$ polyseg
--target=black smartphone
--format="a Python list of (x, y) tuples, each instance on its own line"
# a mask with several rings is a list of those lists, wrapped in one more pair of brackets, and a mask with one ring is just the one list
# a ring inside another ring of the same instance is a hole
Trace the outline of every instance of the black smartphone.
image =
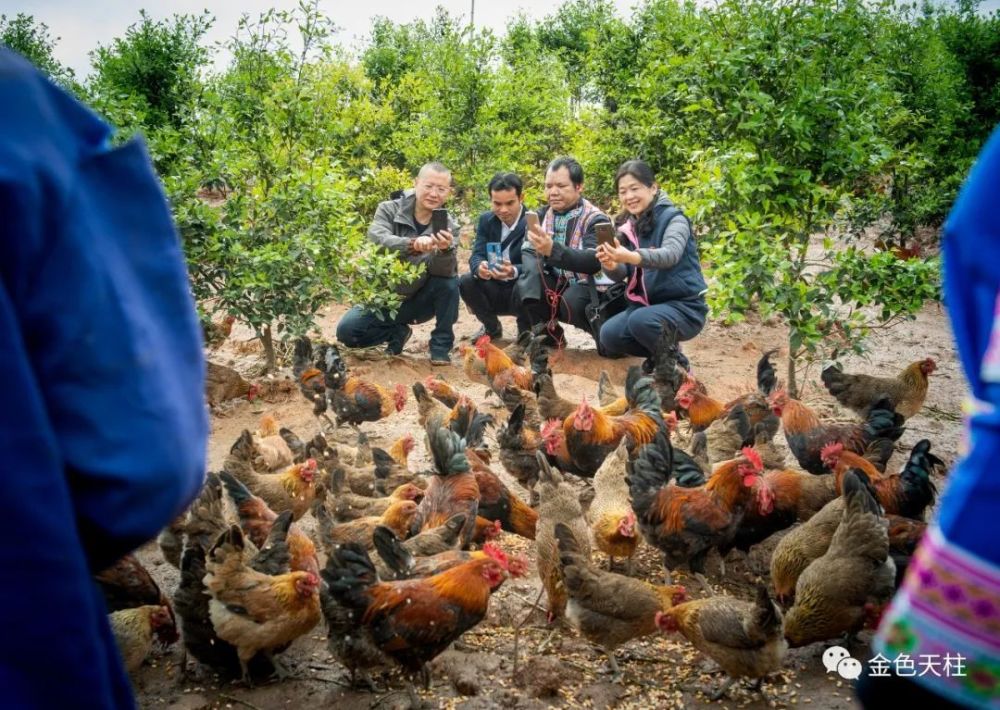
[(598, 245), (602, 244), (606, 244), (613, 247), (616, 234), (615, 227), (609, 223), (602, 223), (595, 226), (595, 233)]
[(437, 208), (432, 210), (431, 228), (433, 234), (444, 230), (448, 230), (449, 226), (449, 219), (448, 210), (445, 208)]

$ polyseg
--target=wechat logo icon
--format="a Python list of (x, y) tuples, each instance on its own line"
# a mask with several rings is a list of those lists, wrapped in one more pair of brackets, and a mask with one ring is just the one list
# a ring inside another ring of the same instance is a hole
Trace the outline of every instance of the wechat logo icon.
[(862, 670), (862, 663), (851, 656), (848, 650), (840, 646), (832, 646), (823, 653), (822, 660), (827, 672), (837, 672), (844, 680), (855, 680), (860, 677)]

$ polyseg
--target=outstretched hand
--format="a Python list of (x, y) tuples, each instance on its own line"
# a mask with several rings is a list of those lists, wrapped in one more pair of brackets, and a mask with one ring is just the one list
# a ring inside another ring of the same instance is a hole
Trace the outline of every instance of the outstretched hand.
[(599, 244), (596, 250), (596, 257), (601, 262), (602, 268), (610, 270), (615, 268), (618, 264), (627, 264), (638, 265), (642, 262), (639, 254), (622, 246), (616, 236), (612, 245), (605, 243)]

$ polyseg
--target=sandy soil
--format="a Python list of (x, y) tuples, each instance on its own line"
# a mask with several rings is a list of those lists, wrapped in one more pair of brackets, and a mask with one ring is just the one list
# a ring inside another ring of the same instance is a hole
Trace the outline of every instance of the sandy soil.
[[(834, 709), (855, 706), (847, 683), (823, 671), (821, 644), (789, 652), (785, 669), (765, 682), (766, 698), (735, 685), (727, 698), (711, 704), (702, 690), (717, 687), (723, 676), (707, 672), (711, 664), (678, 637), (655, 636), (626, 645), (618, 654), (625, 678), (620, 686), (607, 681), (605, 656), (565, 629), (541, 655), (537, 651), (549, 633), (543, 614), (535, 610), (521, 632), (519, 674), (513, 674), (513, 627), (530, 611), (540, 584), (534, 569), (526, 578), (508, 581), (493, 598), (488, 618), (434, 663), (432, 688), (422, 696), (433, 707), (488, 708), (581, 707), (810, 707)], [(220, 682), (202, 667), (185, 680), (179, 674), (181, 651), (179, 645), (152, 659), (133, 677), (141, 707), (188, 709), (207, 707), (275, 708), (322, 705), (343, 708), (386, 707), (405, 705), (405, 695), (382, 696), (349, 690), (346, 673), (327, 652), (323, 625), (299, 640), (284, 654), (295, 678), (254, 688)], [(891, 466), (900, 466), (911, 446), (921, 438), (931, 438), (935, 453), (952, 463), (959, 439), (959, 407), (964, 388), (944, 311), (936, 304), (925, 307), (915, 320), (873, 337), (870, 361), (844, 360), (849, 369), (886, 374), (927, 355), (936, 358), (938, 365), (923, 412), (910, 420)], [(754, 387), (754, 364), (762, 351), (785, 344), (782, 327), (750, 321), (728, 329), (711, 323), (696, 340), (684, 346), (697, 376), (708, 384), (711, 394), (723, 400)], [(302, 434), (314, 433), (316, 425), (306, 401), (296, 391), (268, 402), (235, 400), (220, 408), (214, 419), (208, 466), (217, 470), (232, 443), (244, 428), (253, 429), (262, 412), (273, 411), (285, 425)], [(594, 396), (599, 371), (605, 368), (619, 384), (635, 359), (605, 360), (598, 357), (587, 334), (570, 331), (568, 351), (552, 363), (557, 389), (569, 397)], [(431, 324), (418, 325), (403, 357), (351, 361), (380, 383), (408, 385), (432, 372), (426, 351)], [(228, 343), (209, 357), (247, 373), (260, 365), (260, 353), (248, 342), (251, 333), (237, 328)], [(375, 445), (388, 443), (405, 433), (418, 431), (412, 398), (406, 410), (384, 421), (363, 426)], [(728, 559), (726, 579), (708, 573), (718, 592), (750, 598), (754, 576), (736, 553)], [(176, 587), (177, 574), (152, 543), (139, 553), (168, 593)], [(804, 376), (804, 398), (828, 414), (837, 414), (814, 369)], [(483, 385), (471, 384), (458, 365), (436, 369), (490, 411)], [(643, 544), (637, 559), (636, 574), (648, 579), (660, 579), (661, 567), (656, 551)], [(342, 307), (333, 306), (320, 317), (321, 334), (331, 340)], [(507, 533), (499, 539), (502, 546), (534, 556), (532, 543)], [(463, 307), (456, 334), (467, 337), (479, 326)], [(430, 464), (420, 442), (410, 462), (417, 470)], [(856, 658), (871, 657), (864, 643), (853, 649)], [(512, 319), (503, 319), (508, 333), (516, 330)], [(343, 430), (342, 443), (352, 443), (349, 430)], [(523, 495), (523, 491), (503, 472), (508, 484)], [(397, 677), (389, 682), (392, 689), (403, 688)], [(506, 412), (494, 406), (492, 410), (502, 419)]]

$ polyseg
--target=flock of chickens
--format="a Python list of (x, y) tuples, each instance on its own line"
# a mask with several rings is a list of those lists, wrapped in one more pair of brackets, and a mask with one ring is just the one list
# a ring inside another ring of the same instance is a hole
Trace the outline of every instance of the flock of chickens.
[[(781, 668), (787, 648), (840, 639), (876, 624), (925, 528), (923, 517), (936, 495), (932, 474), (945, 474), (926, 439), (915, 445), (899, 473), (885, 471), (906, 419), (921, 410), (935, 364), (929, 359), (913, 363), (893, 379), (846, 373), (835, 363), (821, 373), (828, 392), (860, 417), (851, 423), (825, 421), (780, 388), (768, 352), (759, 359), (756, 389), (726, 403), (712, 398), (704, 385), (679, 366), (676, 333), (666, 327), (648, 372), (633, 366), (620, 390), (602, 372), (596, 405), (564, 398), (555, 388), (548, 360), (556, 344), (544, 331), (528, 332), (503, 350), (484, 337), (462, 351), (465, 374), (497, 395), (510, 414), (502, 424), (438, 375), (411, 385), (433, 470), (414, 473), (407, 460), (417, 441), (408, 434), (385, 450), (370, 446), (359, 426), (391, 416), (406, 406), (408, 393), (401, 384), (390, 390), (351, 373), (336, 346), (302, 339), (295, 346), (293, 374), (318, 421), (320, 433), (306, 441), (268, 416), (236, 440), (220, 472), (208, 474), (200, 498), (159, 536), (163, 557), (180, 571), (180, 583), (169, 600), (133, 555), (97, 576), (109, 604), (112, 626), (130, 672), (141, 664), (153, 646), (182, 640), (186, 655), (221, 675), (253, 682), (285, 673), (279, 653), (324, 622), (330, 651), (357, 681), (373, 686), (370, 674), (397, 667), (429, 684), (428, 662), (485, 618), (492, 593), (509, 577), (528, 574), (528, 560), (501, 550), (494, 540), (502, 530), (533, 541), (550, 625), (562, 620), (606, 653), (613, 676), (621, 677), (614, 652), (622, 643), (657, 632), (679, 633), (729, 675), (717, 698), (739, 678), (758, 681)], [(761, 559), (770, 584), (758, 580), (753, 600), (714, 595), (705, 575), (709, 555), (718, 555), (720, 570), (733, 547)], [(641, 538), (663, 553), (663, 584), (633, 577), (632, 561)], [(697, 579), (704, 597), (691, 600), (671, 576), (684, 567)], [(357, 447), (335, 444), (326, 437), (346, 424), (359, 432)], [(495, 472), (499, 463), (525, 490), (516, 494)], [(569, 483), (569, 475), (591, 480), (585, 496)], [(310, 513), (317, 521), (312, 536), (300, 524)], [(594, 550), (609, 556), (607, 569), (594, 561)], [(495, 427), (496, 456), (486, 440)]]

